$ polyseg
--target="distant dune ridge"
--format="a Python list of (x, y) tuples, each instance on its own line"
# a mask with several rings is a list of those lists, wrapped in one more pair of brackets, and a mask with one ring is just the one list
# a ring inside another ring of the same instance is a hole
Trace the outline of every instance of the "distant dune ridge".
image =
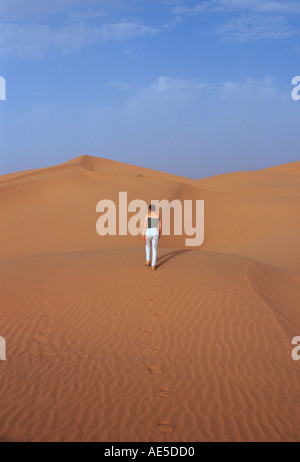
[[(291, 359), (292, 337), (300, 335), (300, 162), (249, 172), (239, 172), (195, 180), (91, 156), (81, 156), (57, 166), (0, 176), (1, 220), (0, 334), (6, 341), (6, 361), (0, 361), (0, 441), (293, 441), (299, 441), (300, 409), (299, 391), (300, 363)], [(205, 240), (201, 247), (185, 247), (183, 236), (161, 236), (156, 272), (144, 266), (144, 243), (140, 236), (99, 236), (96, 232), (96, 205), (102, 198), (117, 201), (120, 190), (128, 192), (128, 200), (143, 199), (148, 203), (154, 199), (205, 200)]]

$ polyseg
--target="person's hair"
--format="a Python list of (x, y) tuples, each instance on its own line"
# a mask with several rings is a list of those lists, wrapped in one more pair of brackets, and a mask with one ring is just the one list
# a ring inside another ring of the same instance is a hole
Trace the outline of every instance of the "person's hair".
[(149, 206), (149, 210), (151, 211), (155, 211), (156, 210), (156, 206), (154, 204), (150, 204)]

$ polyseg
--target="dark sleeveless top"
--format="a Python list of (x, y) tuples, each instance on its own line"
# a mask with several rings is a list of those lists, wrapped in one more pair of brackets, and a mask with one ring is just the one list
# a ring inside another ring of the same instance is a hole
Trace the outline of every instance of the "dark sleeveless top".
[(159, 222), (159, 217), (155, 218), (151, 217), (148, 217), (148, 228), (158, 228)]

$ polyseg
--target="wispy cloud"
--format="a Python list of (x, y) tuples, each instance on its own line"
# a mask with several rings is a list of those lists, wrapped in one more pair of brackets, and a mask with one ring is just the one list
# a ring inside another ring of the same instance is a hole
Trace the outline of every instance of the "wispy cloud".
[(218, 3), (225, 8), (237, 11), (246, 10), (251, 11), (257, 13), (268, 13), (282, 15), (289, 15), (300, 14), (300, 6), (299, 1), (293, 0), (292, 1), (286, 0), (221, 0), (217, 1), (214, 1), (214, 3)]
[(299, 34), (299, 33), (294, 27), (289, 25), (284, 18), (275, 16), (269, 17), (251, 14), (252, 15), (244, 15), (228, 20), (221, 25), (215, 28), (215, 33), (223, 38), (227, 40), (232, 40), (242, 42), (251, 40), (272, 39), (286, 39)]
[(207, 12), (207, 11), (211, 11), (211, 7), (209, 3), (210, 2), (205, 2), (193, 6), (189, 6), (181, 4), (176, 5), (172, 10), (172, 13), (178, 15), (195, 15)]
[(159, 29), (144, 25), (139, 23), (133, 22), (128, 22), (125, 21), (117, 23), (103, 24), (99, 31), (101, 40), (125, 40), (146, 35), (156, 35), (159, 31)]
[(94, 9), (90, 8), (90, 9), (79, 10), (73, 11), (69, 14), (69, 19), (72, 21), (94, 20), (101, 18), (105, 15), (106, 11), (105, 9)]
[(192, 121), (198, 121), (199, 126), (217, 115), (222, 108), (224, 114), (228, 108), (234, 108), (238, 111), (246, 106), (250, 108), (266, 108), (271, 101), (281, 101), (284, 95), (283, 91), (279, 88), (274, 79), (267, 77), (261, 80), (254, 79), (250, 77), (243, 81), (222, 81), (214, 85), (196, 78), (179, 79), (166, 76), (160, 76), (146, 87), (130, 86), (126, 83), (111, 82), (107, 85), (116, 90), (133, 90), (125, 94), (123, 99), (119, 101), (118, 114), (123, 114), (124, 119), (131, 119), (133, 124), (139, 125), (139, 121), (148, 119), (152, 120), (152, 124), (161, 123), (165, 125), (174, 120), (178, 123), (186, 124)]
[(208, 87), (208, 84), (203, 82), (199, 79), (193, 78), (182, 79), (165, 76), (159, 76), (155, 81), (144, 87), (127, 82), (113, 81), (108, 82), (105, 86), (110, 88), (114, 88), (121, 91), (128, 90), (135, 90), (130, 97), (137, 98), (142, 100), (145, 97), (150, 99), (157, 98), (161, 101), (162, 98), (172, 97), (176, 102), (180, 99), (186, 99), (189, 94), (193, 97), (204, 90), (203, 89)]
[(265, 13), (283, 15), (289, 15), (300, 14), (300, 6), (299, 2), (295, 0), (291, 1), (267, 0), (212, 0), (208, 1), (204, 1), (191, 6), (185, 2), (176, 3), (172, 10), (173, 14), (188, 14), (186, 15), (201, 14), (207, 12), (238, 12), (245, 11), (257, 13)]
[(269, 0), (213, 0), (197, 3), (193, 6), (183, 1), (175, 5), (172, 9), (172, 13), (182, 18), (188, 16), (212, 14), (218, 14), (219, 25), (212, 32), (226, 39), (238, 41), (256, 40), (263, 39), (285, 39), (298, 34), (298, 29), (291, 22), (295, 16), (300, 15), (300, 2), (293, 0), (289, 1)]
[(134, 89), (135, 87), (136, 86), (128, 82), (111, 81), (104, 85), (108, 88), (113, 88), (119, 90), (123, 92)]
[(39, 19), (48, 18), (58, 15), (67, 14), (73, 11), (76, 13), (94, 10), (94, 11), (109, 8), (120, 5), (121, 0), (41, 0), (0, 0), (0, 15), (3, 21), (17, 21), (22, 20), (31, 21)]
[(14, 23), (0, 24), (0, 55), (5, 56), (13, 56), (29, 58), (39, 58), (46, 56), (64, 55), (76, 52), (84, 48), (95, 44), (101, 41), (118, 40), (127, 40), (146, 35), (154, 35), (158, 33), (159, 29), (150, 27), (136, 22), (130, 22), (104, 23), (99, 26), (95, 26), (82, 21), (78, 22), (71, 22), (59, 28), (51, 27), (47, 24), (20, 24)]
[(218, 87), (217, 95), (221, 100), (225, 101), (229, 99), (240, 100), (250, 100), (255, 101), (276, 98), (280, 100), (283, 96), (283, 93), (281, 92), (274, 79), (268, 76), (261, 80), (254, 79), (249, 77), (243, 82), (233, 81), (228, 81), (221, 83)]
[(112, 40), (123, 41), (145, 36), (154, 36), (160, 31), (160, 27), (154, 27), (145, 24), (143, 19), (139, 20), (136, 15), (129, 14), (137, 0), (32, 0), (28, 1), (22, 0), (0, 0), (0, 56), (11, 56), (31, 58), (37, 58), (69, 54), (99, 43)]
[(198, 103), (199, 99), (203, 94), (203, 90), (209, 85), (196, 78), (184, 79), (173, 78), (166, 76), (160, 76), (148, 86), (140, 89), (130, 96), (127, 103), (134, 113), (141, 111), (148, 113), (156, 114), (156, 117), (167, 117), (172, 119), (176, 114), (181, 118), (189, 118), (191, 114), (189, 109), (193, 107), (192, 114)]
[(271, 99), (276, 97), (280, 99), (284, 92), (278, 86), (275, 79), (269, 76), (260, 80), (249, 77), (243, 81), (221, 81), (214, 85), (196, 78), (179, 79), (166, 76), (160, 76), (148, 86), (138, 90), (131, 98), (139, 101), (146, 100), (149, 105), (156, 99), (163, 105), (163, 100), (169, 98), (175, 105), (184, 102), (198, 101), (198, 103), (205, 98), (213, 102), (233, 100), (248, 100), (255, 101)]
[(162, 94), (171, 93), (177, 92), (180, 93), (188, 91), (198, 91), (202, 90), (206, 85), (198, 79), (194, 78), (188, 79), (180, 79), (172, 78), (165, 76), (161, 76), (149, 86), (148, 90)]
[(53, 29), (49, 26), (45, 24), (38, 25), (36, 24), (25, 24), (10, 23), (6, 24), (0, 24), (0, 56), (14, 56), (24, 58), (39, 58), (46, 55), (67, 54), (77, 51), (95, 42), (97, 38), (97, 29), (88, 27), (83, 24), (73, 24), (60, 28)]

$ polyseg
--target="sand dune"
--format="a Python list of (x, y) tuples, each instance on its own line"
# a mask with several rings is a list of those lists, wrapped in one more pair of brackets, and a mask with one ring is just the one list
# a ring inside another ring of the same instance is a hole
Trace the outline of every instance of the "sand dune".
[[(201, 250), (214, 250), (253, 258), (289, 270), (298, 271), (300, 246), (299, 241), (300, 215), (294, 212), (299, 208), (300, 184), (299, 163), (294, 163), (291, 167), (282, 166), (280, 171), (269, 169), (256, 172), (244, 172), (224, 175), (196, 181), (104, 159), (100, 159), (89, 156), (82, 156), (59, 166), (4, 176), (0, 178), (1, 210), (3, 218), (0, 232), (1, 254), (2, 258), (114, 247), (143, 247), (140, 237), (124, 236), (111, 236), (101, 239), (95, 231), (97, 218), (96, 205), (101, 199), (113, 199), (117, 204), (119, 191), (128, 191), (128, 202), (135, 199), (143, 199), (148, 203), (153, 199), (201, 199), (205, 201), (205, 240)], [(160, 244), (161, 248), (184, 248), (185, 244), (183, 236), (162, 236)], [(293, 170), (297, 173), (281, 173), (281, 169), (285, 172)]]
[[(254, 172), (242, 172), (199, 180), (192, 180), (104, 159), (82, 156), (59, 166), (2, 176), (0, 180), (1, 221), (0, 333), (7, 341), (7, 361), (0, 361), (0, 441), (299, 441), (300, 407), (298, 392), (300, 373), (299, 364), (291, 359), (291, 338), (300, 334), (299, 195), (300, 162)], [(161, 237), (157, 272), (144, 267), (144, 245), (140, 237), (122, 236), (100, 238), (95, 231), (96, 203), (104, 198), (117, 200), (118, 191), (128, 191), (128, 200), (139, 198), (148, 202), (153, 198), (205, 199), (205, 243), (199, 248), (186, 248), (180, 236)]]

